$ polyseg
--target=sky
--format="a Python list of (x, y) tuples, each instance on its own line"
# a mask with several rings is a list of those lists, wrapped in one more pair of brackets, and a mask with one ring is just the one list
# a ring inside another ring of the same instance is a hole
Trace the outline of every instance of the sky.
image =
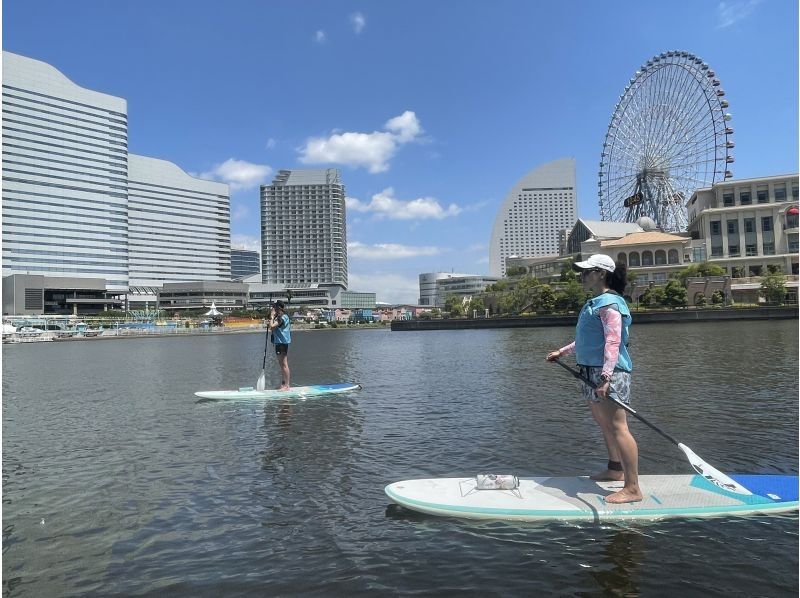
[(419, 274), (438, 271), (488, 275), (488, 244), (498, 207), (519, 179), (539, 165), (563, 157), (576, 158), (579, 218), (598, 219), (597, 176), (602, 142), (616, 102), (638, 67), (655, 54), (676, 48), (701, 57), (715, 70), (729, 101), (735, 143), (733, 171), (735, 179), (798, 172), (798, 7), (792, 0), (559, 1), (391, 0), (378, 1), (152, 0), (117, 2), (103, 0), (4, 0), (2, 48), (52, 64), (78, 85), (128, 100), (129, 152), (170, 160), (191, 174), (230, 183), (232, 244), (238, 247), (259, 248), (259, 185), (270, 182), (279, 169), (340, 167), (346, 188), (350, 290), (376, 292), (378, 302), (417, 302)]

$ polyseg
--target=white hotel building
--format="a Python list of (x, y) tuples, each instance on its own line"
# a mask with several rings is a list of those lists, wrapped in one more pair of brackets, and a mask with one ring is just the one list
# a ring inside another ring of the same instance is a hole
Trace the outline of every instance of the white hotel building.
[(491, 237), (489, 252), (490, 272), (492, 276), (501, 277), (506, 275), (506, 259), (512, 257), (532, 257), (559, 255), (559, 237), (565, 229), (570, 230), (576, 222), (577, 212), (575, 159), (565, 158), (542, 165), (525, 175), (509, 192), (497, 213)]
[(261, 196), (262, 282), (266, 284), (281, 284), (288, 288), (301, 289), (313, 284), (331, 288), (332, 297), (348, 288), (345, 192), (338, 169), (311, 169), (307, 170), (280, 170), (271, 185), (261, 185)]
[[(48, 305), (48, 293), (53, 297), (71, 289), (104, 289), (107, 295), (127, 296), (129, 300), (154, 300), (155, 290), (165, 282), (208, 281), (230, 281), (230, 229), (228, 185), (193, 178), (170, 162), (128, 154), (127, 100), (82, 88), (47, 63), (3, 51), (3, 227), (2, 234), (5, 313), (7, 285), (16, 297), (41, 295), (30, 305)], [(72, 304), (79, 305), (81, 300), (77, 295)]]

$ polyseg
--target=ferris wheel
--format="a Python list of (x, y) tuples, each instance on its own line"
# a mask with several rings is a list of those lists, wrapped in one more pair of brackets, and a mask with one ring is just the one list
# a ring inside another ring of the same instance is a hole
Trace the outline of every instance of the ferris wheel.
[(732, 115), (724, 111), (729, 105), (715, 72), (701, 59), (687, 51), (668, 51), (653, 57), (642, 65), (629, 82), (615, 107), (604, 141), (601, 156), (598, 187), (601, 220), (634, 222), (643, 216), (650, 217), (661, 230), (674, 232), (685, 231), (687, 227), (686, 202), (697, 189), (709, 186), (733, 176), (728, 165), (735, 161), (731, 154), (733, 129), (728, 125)]

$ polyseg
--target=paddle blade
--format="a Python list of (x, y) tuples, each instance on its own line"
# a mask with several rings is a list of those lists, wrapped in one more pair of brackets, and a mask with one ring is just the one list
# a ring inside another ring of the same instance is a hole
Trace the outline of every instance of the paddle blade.
[(690, 448), (680, 442), (678, 446), (686, 455), (690, 463), (695, 470), (706, 479), (722, 489), (732, 492), (745, 495), (753, 495), (750, 491), (728, 476), (707, 463), (694, 453)]
[(262, 370), (261, 374), (258, 379), (256, 385), (256, 390), (261, 391), (265, 390), (266, 386), (266, 374), (265, 370)]

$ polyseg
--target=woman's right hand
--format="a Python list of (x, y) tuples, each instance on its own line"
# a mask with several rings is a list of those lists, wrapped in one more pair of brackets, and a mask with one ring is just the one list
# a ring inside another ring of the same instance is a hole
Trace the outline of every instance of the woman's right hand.
[(545, 359), (550, 362), (554, 361), (559, 358), (561, 354), (560, 350), (550, 352)]

